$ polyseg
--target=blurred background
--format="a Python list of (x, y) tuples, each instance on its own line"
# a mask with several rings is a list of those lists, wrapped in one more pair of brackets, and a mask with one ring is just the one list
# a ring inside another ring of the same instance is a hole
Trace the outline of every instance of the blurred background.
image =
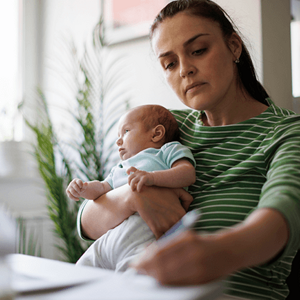
[[(68, 241), (58, 233), (60, 224), (57, 220), (60, 216), (56, 201), (66, 201), (63, 191), (71, 177), (92, 178), (99, 173), (103, 177), (118, 158), (112, 145), (116, 138), (115, 121), (127, 108), (143, 104), (160, 104), (168, 108), (185, 108), (166, 84), (158, 63), (152, 51), (148, 35), (150, 24), (158, 12), (169, 0), (0, 0), (0, 35), (1, 39), (0, 58), (0, 207), (10, 213), (18, 222), (19, 234), (15, 251), (51, 258), (66, 260), (66, 254), (56, 247), (78, 247), (68, 245)], [(245, 38), (256, 67), (259, 78), (277, 105), (300, 113), (300, 0), (216, 0), (230, 15)], [(53, 158), (42, 146), (47, 142), (39, 140), (35, 129), (53, 134), (49, 139), (53, 151)], [(41, 161), (37, 159), (37, 151), (43, 151), (44, 165), (53, 164), (55, 170), (41, 177)], [(56, 188), (62, 200), (52, 200), (55, 194), (49, 187), (49, 182), (62, 179), (62, 185)], [(74, 224), (78, 207), (68, 203), (71, 213), (64, 222)], [(88, 141), (87, 132), (92, 123), (93, 138)], [(93, 154), (87, 150), (86, 143), (95, 145)], [(76, 229), (71, 226), (72, 235), (76, 236)], [(85, 123), (91, 114), (93, 118), (90, 123)], [(33, 126), (27, 127), (25, 120)], [(101, 16), (103, 22), (98, 26)], [(100, 156), (99, 163), (95, 157)]]

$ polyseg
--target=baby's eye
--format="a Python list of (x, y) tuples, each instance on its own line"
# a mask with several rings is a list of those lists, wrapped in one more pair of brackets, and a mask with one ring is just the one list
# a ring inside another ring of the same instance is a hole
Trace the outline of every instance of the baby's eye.
[(129, 132), (129, 130), (127, 128), (125, 131), (125, 134)]
[(203, 54), (206, 50), (206, 48), (202, 48), (204, 49), (200, 49), (192, 52), (193, 55), (199, 55)]

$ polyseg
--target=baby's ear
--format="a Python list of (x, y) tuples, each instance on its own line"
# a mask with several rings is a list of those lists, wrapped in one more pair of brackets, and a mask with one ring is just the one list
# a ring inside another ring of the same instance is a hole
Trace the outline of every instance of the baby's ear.
[(160, 124), (158, 125), (153, 129), (152, 142), (156, 142), (155, 143), (159, 142), (164, 138), (165, 134), (165, 127), (162, 125)]

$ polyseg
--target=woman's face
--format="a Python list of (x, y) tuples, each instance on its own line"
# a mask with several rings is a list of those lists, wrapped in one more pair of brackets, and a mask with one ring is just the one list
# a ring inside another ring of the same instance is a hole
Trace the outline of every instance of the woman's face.
[(159, 25), (154, 32), (152, 43), (154, 51), (158, 58), (162, 67), (167, 81), (183, 103), (191, 108), (198, 110), (213, 110), (217, 107), (222, 107), (226, 106), (226, 102), (236, 95), (237, 83), (236, 77), (237, 69), (234, 61), (240, 56), (241, 50), (241, 41), (237, 34), (233, 34), (226, 43), (222, 34), (219, 24), (209, 19), (189, 15), (182, 12), (171, 18), (167, 18)]

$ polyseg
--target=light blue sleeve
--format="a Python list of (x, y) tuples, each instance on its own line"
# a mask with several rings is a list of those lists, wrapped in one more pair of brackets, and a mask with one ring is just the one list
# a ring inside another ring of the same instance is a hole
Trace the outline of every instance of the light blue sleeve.
[(113, 175), (115, 170), (117, 166), (116, 166), (112, 168), (109, 174), (104, 180), (105, 182), (109, 182), (108, 183), (112, 189), (114, 189), (113, 182)]
[(186, 159), (195, 167), (196, 167), (196, 163), (194, 159), (193, 155), (190, 149), (178, 142), (172, 142), (166, 144), (161, 148), (162, 152), (162, 158), (165, 163), (171, 168), (172, 164), (176, 161), (180, 159)]

